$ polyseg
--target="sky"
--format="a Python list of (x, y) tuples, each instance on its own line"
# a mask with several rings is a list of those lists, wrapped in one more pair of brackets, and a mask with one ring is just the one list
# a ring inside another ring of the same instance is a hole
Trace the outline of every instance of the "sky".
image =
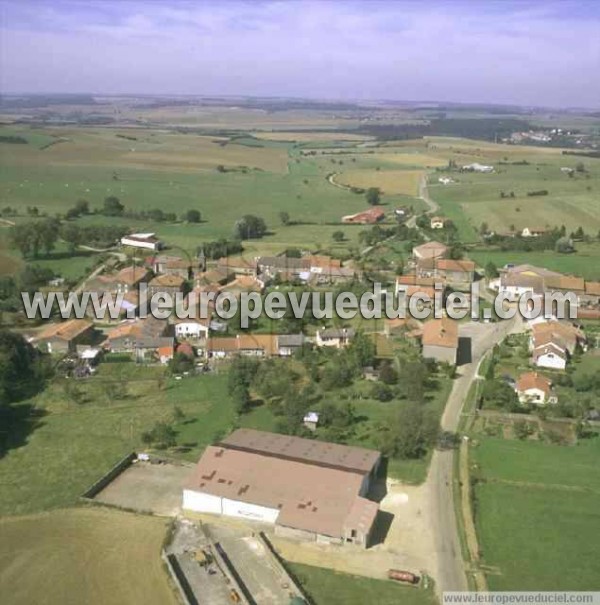
[(0, 93), (34, 93), (157, 94), (277, 96), (327, 99), (441, 101), (600, 108), (600, 4), (598, 0), (487, 1), (469, 0), (424, 1), (332, 0), (237, 1), (119, 0), (0, 0)]

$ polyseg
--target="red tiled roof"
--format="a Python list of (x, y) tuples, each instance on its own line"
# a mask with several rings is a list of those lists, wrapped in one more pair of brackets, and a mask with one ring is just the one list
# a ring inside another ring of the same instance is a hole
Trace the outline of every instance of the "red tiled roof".
[(544, 392), (546, 396), (550, 396), (552, 382), (536, 372), (526, 372), (528, 373), (521, 374), (516, 384), (516, 390), (519, 392), (524, 392), (531, 389), (538, 389)]
[(423, 325), (423, 329), (422, 342), (423, 346), (437, 346), (458, 349), (458, 323), (450, 318), (445, 317), (441, 319), (434, 319), (427, 322)]

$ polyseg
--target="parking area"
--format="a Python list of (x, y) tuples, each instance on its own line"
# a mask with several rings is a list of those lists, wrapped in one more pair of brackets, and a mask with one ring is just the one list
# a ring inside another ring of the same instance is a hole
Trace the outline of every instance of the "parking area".
[(181, 511), (182, 489), (194, 467), (192, 464), (182, 463), (160, 462), (156, 461), (144, 462), (137, 461), (125, 470), (106, 487), (95, 496), (95, 500), (103, 503), (139, 511), (150, 512), (158, 515), (175, 516)]

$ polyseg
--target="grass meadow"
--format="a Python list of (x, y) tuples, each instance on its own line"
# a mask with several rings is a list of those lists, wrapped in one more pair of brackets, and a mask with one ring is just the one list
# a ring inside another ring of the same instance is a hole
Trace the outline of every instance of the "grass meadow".
[[(569, 231), (581, 226), (594, 236), (600, 227), (600, 160), (582, 158), (587, 171), (570, 178), (559, 170), (562, 165), (573, 167), (580, 158), (562, 156), (560, 150), (501, 145), (460, 139), (432, 137), (419, 140), (382, 143), (358, 135), (317, 132), (254, 132), (254, 136), (210, 136), (151, 128), (128, 129), (108, 128), (36, 128), (3, 126), (1, 133), (26, 137), (28, 145), (0, 144), (0, 191), (5, 205), (17, 208), (23, 215), (26, 206), (35, 206), (49, 215), (66, 212), (80, 197), (88, 200), (93, 208), (99, 208), (105, 197), (116, 194), (131, 212), (158, 208), (181, 215), (190, 208), (201, 210), (203, 220), (200, 224), (164, 223), (128, 218), (111, 219), (95, 214), (79, 219), (79, 224), (117, 222), (137, 231), (156, 231), (173, 247), (192, 252), (204, 241), (230, 236), (235, 221), (246, 212), (264, 217), (270, 232), (263, 239), (247, 243), (248, 254), (273, 254), (289, 246), (307, 249), (337, 249), (342, 252), (358, 245), (359, 226), (339, 226), (340, 217), (366, 208), (364, 196), (329, 183), (327, 177), (333, 172), (338, 183), (362, 187), (379, 187), (383, 192), (383, 208), (389, 212), (397, 205), (412, 204), (418, 213), (426, 207), (417, 196), (420, 177), (454, 160), (459, 165), (476, 161), (495, 164), (494, 174), (452, 173), (457, 182), (445, 187), (437, 183), (436, 172), (430, 176), (430, 194), (441, 206), (443, 214), (454, 221), (464, 242), (476, 242), (479, 225), (484, 221), (495, 230), (565, 224)], [(341, 229), (347, 237), (341, 245), (332, 243), (332, 232)], [(547, 189), (549, 196), (527, 197), (527, 191)], [(291, 224), (281, 225), (280, 212), (289, 213)], [(500, 199), (500, 191), (514, 191), (516, 197)], [(598, 258), (593, 249), (590, 264)], [(0, 263), (11, 269), (9, 259)]]
[(424, 590), (412, 587), (403, 586), (393, 582), (355, 576), (322, 568), (294, 563), (285, 564), (299, 581), (309, 596), (319, 605), (334, 603), (343, 603), (347, 605), (362, 605), (373, 602), (379, 605), (394, 605), (401, 603), (408, 605), (433, 605), (436, 601), (432, 589)]
[(600, 452), (600, 435), (579, 441), (577, 446), (565, 447), (530, 441), (506, 440), (484, 437), (472, 451), (480, 479), (475, 486), (475, 502), (476, 522), (483, 562), (488, 570), (488, 582), (491, 590), (596, 590), (600, 574), (600, 545), (591, 537), (600, 533), (600, 512), (598, 505), (600, 494), (600, 477), (597, 472), (597, 463)]
[(118, 511), (95, 508), (79, 508), (25, 517), (19, 517), (0, 520), (0, 594), (5, 596), (4, 602), (19, 605), (42, 603), (61, 605), (79, 605), (83, 603), (158, 605), (176, 605), (178, 601), (170, 584), (160, 556), (160, 552), (167, 528), (167, 521), (156, 517), (135, 515)]
[[(57, 379), (32, 401), (16, 405), (8, 451), (0, 461), (0, 515), (21, 515), (73, 505), (84, 491), (119, 459), (129, 452), (143, 446), (141, 435), (158, 421), (173, 422), (175, 406), (183, 412), (184, 419), (175, 423), (177, 447), (168, 454), (196, 462), (205, 447), (238, 426), (275, 431), (278, 421), (267, 405), (257, 405), (238, 418), (227, 390), (227, 371), (176, 380), (164, 378), (164, 368), (138, 366), (132, 362), (100, 364), (97, 375), (75, 384), (81, 395), (75, 399), (65, 387), (65, 380)], [(363, 395), (351, 400), (360, 419), (349, 443), (366, 447), (377, 447), (377, 424), (386, 423), (401, 402), (380, 403), (368, 397), (369, 382), (359, 381), (356, 386), (326, 393), (325, 399), (341, 405), (347, 404), (350, 390)], [(411, 461), (391, 460), (389, 468), (391, 475), (418, 484), (426, 475), (428, 459)], [(441, 413), (447, 397), (451, 381), (441, 378), (439, 388), (428, 394), (432, 406)], [(116, 383), (122, 391), (117, 395), (107, 387)], [(32, 405), (35, 411), (28, 415)]]
[[(600, 228), (600, 160), (596, 159), (562, 155), (560, 149), (551, 149), (489, 144), (448, 139), (442, 139), (430, 143), (437, 153), (444, 153), (459, 166), (474, 162), (495, 165), (495, 172), (487, 174), (453, 172), (449, 174), (456, 182), (444, 186), (437, 182), (437, 174), (430, 177), (429, 193), (434, 200), (440, 204), (444, 214), (455, 222), (463, 241), (475, 241), (480, 224), (486, 222), (491, 230), (506, 232), (513, 226), (518, 230), (525, 228), (546, 228), (565, 225), (568, 231), (573, 231), (581, 225), (587, 233), (595, 236)], [(575, 168), (579, 161), (583, 163), (586, 171), (582, 173), (576, 172), (572, 178), (559, 169), (563, 167)], [(527, 192), (547, 190), (549, 195), (527, 196)], [(512, 191), (515, 197), (501, 197), (501, 191), (509, 196)]]
[[(232, 403), (227, 396), (225, 375), (204, 376), (165, 384), (159, 383), (162, 369), (139, 367), (132, 363), (107, 363), (100, 367), (98, 374), (79, 386), (83, 394), (81, 403), (75, 403), (68, 398), (60, 381), (53, 382), (34, 402), (36, 414), (11, 429), (12, 446), (0, 461), (0, 475), (3, 488), (0, 493), (0, 515), (24, 514), (73, 505), (82, 492), (127, 453), (142, 446), (141, 435), (158, 421), (172, 422), (175, 405), (184, 412), (186, 419), (177, 426), (179, 441), (190, 460), (198, 459), (200, 453), (216, 436), (232, 429), (234, 418)], [(109, 381), (127, 385), (125, 396), (109, 397), (106, 393), (106, 386)]]
[(479, 266), (484, 267), (488, 262), (492, 262), (498, 267), (502, 267), (508, 263), (517, 265), (526, 263), (569, 274), (577, 275), (589, 280), (600, 280), (600, 243), (596, 242), (589, 243), (575, 242), (576, 252), (569, 254), (561, 254), (551, 250), (543, 251), (508, 251), (480, 249), (469, 250), (469, 257), (475, 261)]

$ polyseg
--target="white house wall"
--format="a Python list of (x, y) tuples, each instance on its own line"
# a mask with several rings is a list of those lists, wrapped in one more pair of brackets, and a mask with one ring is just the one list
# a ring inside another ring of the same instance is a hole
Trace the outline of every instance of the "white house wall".
[(222, 512), (224, 515), (272, 523), (275, 523), (280, 511), (279, 510), (234, 500), (223, 498), (222, 501)]
[(220, 497), (192, 490), (184, 489), (183, 494), (183, 509), (185, 509), (196, 512), (218, 514), (222, 514), (222, 500)]
[(554, 369), (565, 369), (566, 365), (566, 361), (561, 357), (557, 355), (551, 354), (541, 355), (541, 356), (537, 358), (536, 365), (539, 367)]

